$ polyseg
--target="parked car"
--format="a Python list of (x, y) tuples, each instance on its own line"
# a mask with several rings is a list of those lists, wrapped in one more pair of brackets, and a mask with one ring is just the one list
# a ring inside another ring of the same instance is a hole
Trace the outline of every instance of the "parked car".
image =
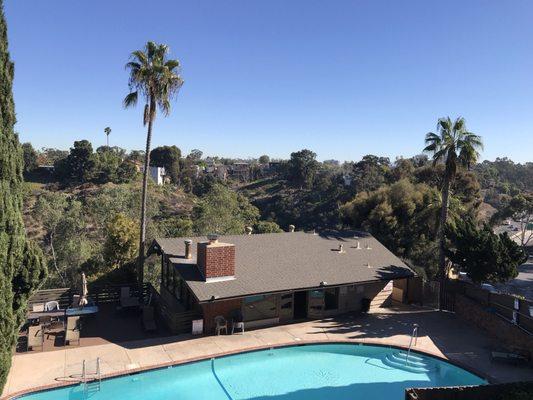
[(487, 283), (482, 283), (481, 285), (481, 289), (486, 290), (487, 290), (491, 293), (499, 293), (497, 289), (491, 284)]

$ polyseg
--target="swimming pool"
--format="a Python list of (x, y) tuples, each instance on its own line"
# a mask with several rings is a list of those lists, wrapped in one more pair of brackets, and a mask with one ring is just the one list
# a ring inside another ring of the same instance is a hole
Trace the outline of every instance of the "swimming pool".
[(407, 361), (405, 352), (394, 348), (352, 344), (317, 344), (287, 347), (244, 353), (125, 376), (103, 380), (99, 391), (85, 391), (82, 385), (61, 388), (22, 396), (23, 400), (122, 400), (199, 400), (274, 400), (373, 399), (377, 400), (404, 399), (404, 388), (415, 387), (468, 385), (485, 384), (484, 380), (473, 374), (443, 361), (413, 352)]

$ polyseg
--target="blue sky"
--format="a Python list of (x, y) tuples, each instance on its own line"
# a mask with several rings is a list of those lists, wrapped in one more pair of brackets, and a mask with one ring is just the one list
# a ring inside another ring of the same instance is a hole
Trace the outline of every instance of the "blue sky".
[(173, 106), (172, 116), (156, 120), (153, 145), (176, 144), (185, 152), (197, 147), (207, 155), (288, 157), (290, 152), (309, 147), (321, 159), (355, 160), (368, 153), (390, 156), (419, 154), (425, 133), (434, 129), (438, 116), (465, 116), (469, 129), (483, 136), (485, 143), (484, 159), (507, 156), (519, 162), (533, 161), (533, 2), (529, 1), (321, 1), (175, 1), (99, 0), (83, 1), (61, 0), (5, 0), (12, 57), (16, 63), (15, 100), (21, 141), (30, 141), (37, 147), (69, 148), (75, 139), (90, 139), (96, 147), (105, 143), (104, 127), (111, 126), (110, 143), (130, 149), (144, 147), (145, 134), (140, 108), (124, 110), (121, 103), (127, 91), (127, 72), (123, 69), (131, 51), (142, 47), (148, 39), (169, 44), (173, 57), (180, 59), (185, 83)]

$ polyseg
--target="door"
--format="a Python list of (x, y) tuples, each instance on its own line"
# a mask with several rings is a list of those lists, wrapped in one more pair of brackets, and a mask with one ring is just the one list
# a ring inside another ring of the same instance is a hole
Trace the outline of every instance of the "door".
[(294, 319), (300, 319), (307, 318), (307, 292), (305, 291), (294, 292)]

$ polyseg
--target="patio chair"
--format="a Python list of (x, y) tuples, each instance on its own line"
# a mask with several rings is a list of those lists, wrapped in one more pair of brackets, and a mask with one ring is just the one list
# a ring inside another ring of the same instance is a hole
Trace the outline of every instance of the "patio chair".
[(235, 328), (240, 329), (241, 329), (241, 333), (244, 333), (244, 325), (243, 316), (241, 310), (236, 310), (232, 312), (232, 319), (231, 317), (232, 323), (231, 333), (233, 336), (235, 329)]
[(44, 311), (53, 311), (58, 310), (60, 309), (59, 304), (57, 301), (49, 301), (45, 303), (44, 307)]
[(65, 345), (70, 344), (76, 340), (80, 345), (80, 319), (79, 315), (74, 317), (68, 317), (67, 322), (67, 326), (65, 332)]
[(136, 297), (132, 297), (130, 294), (130, 287), (121, 287), (120, 302), (121, 309), (122, 308), (139, 307), (140, 303), (138, 298)]
[(72, 303), (70, 307), (72, 308), (76, 308), (80, 307), (80, 302), (81, 296), (77, 294), (72, 296)]
[(491, 351), (491, 361), (506, 363), (516, 365), (526, 365), (530, 363), (528, 356), (518, 351), (513, 352), (503, 351)]
[(44, 336), (43, 329), (39, 326), (29, 326), (28, 330), (27, 343), (27, 350), (32, 350), (36, 347), (41, 347), (41, 351), (44, 350)]
[(155, 331), (158, 329), (157, 328), (154, 317), (154, 308), (150, 306), (144, 306), (142, 309), (142, 323), (145, 331)]
[(228, 332), (227, 327), (227, 322), (225, 318), (223, 316), (219, 315), (214, 318), (215, 324), (216, 324), (215, 329), (217, 337), (219, 334), (220, 336), (221, 331), (224, 330), (226, 335), (227, 335)]
[(32, 311), (35, 312), (44, 312), (45, 310), (45, 304), (43, 303), (36, 303), (32, 305)]

